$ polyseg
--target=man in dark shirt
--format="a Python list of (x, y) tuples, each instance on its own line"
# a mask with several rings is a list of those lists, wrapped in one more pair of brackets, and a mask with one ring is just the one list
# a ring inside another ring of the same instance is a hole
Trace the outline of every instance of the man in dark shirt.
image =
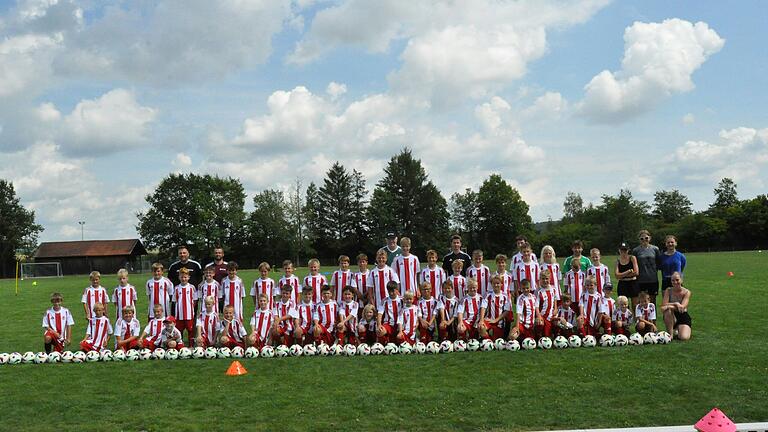
[(448, 276), (453, 274), (452, 262), (457, 259), (463, 259), (463, 265), (461, 273), (464, 277), (466, 274), (466, 270), (471, 263), (471, 257), (466, 253), (461, 250), (461, 236), (455, 233), (451, 238), (451, 252), (444, 257), (442, 266)]
[(215, 270), (214, 277), (215, 280), (220, 283), (228, 275), (227, 270), (227, 261), (224, 260), (224, 252), (223, 247), (219, 246), (215, 246), (213, 254), (214, 254), (214, 260), (210, 263), (205, 266), (206, 268), (209, 266), (213, 266)]
[[(178, 261), (171, 264), (168, 270), (168, 277), (175, 286), (180, 283), (179, 274), (179, 270), (182, 268), (186, 268), (189, 272), (189, 283), (195, 287), (197, 287), (202, 280), (203, 274), (202, 267), (197, 261), (191, 260), (187, 246), (181, 245), (178, 249)], [(171, 310), (175, 312), (175, 305), (172, 301)]]

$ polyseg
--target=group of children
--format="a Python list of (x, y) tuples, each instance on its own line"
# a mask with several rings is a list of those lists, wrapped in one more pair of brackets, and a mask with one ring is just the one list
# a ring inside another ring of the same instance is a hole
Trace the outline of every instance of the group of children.
[[(402, 254), (389, 267), (385, 250), (378, 250), (373, 268), (369, 269), (366, 254), (357, 255), (358, 271), (350, 270), (350, 257), (339, 256), (339, 267), (328, 281), (321, 272), (318, 259), (308, 261), (309, 274), (301, 280), (295, 275), (292, 261), (283, 262), (283, 276), (276, 282), (268, 276), (271, 270), (268, 262), (259, 265), (260, 277), (252, 284), (249, 294), (256, 308), (250, 319), (250, 333), (244, 327), (243, 305), (246, 289), (235, 262), (228, 263), (226, 276), (220, 283), (214, 279), (215, 267), (205, 268), (205, 280), (195, 287), (189, 283), (189, 274), (184, 268), (179, 271), (180, 283), (175, 286), (164, 275), (164, 267), (158, 263), (153, 265), (153, 277), (146, 282), (148, 304), (147, 325), (142, 329), (136, 315), (137, 290), (128, 283), (128, 272), (122, 269), (117, 272), (118, 284), (111, 297), (100, 284), (101, 276), (97, 271), (90, 274), (90, 285), (83, 294), (82, 303), (88, 322), (85, 338), (78, 344), (83, 351), (108, 349), (111, 336), (115, 336), (114, 349), (149, 348), (180, 348), (185, 346), (262, 347), (269, 344), (352, 343), (408, 343), (477, 338), (516, 339), (578, 335), (628, 334), (633, 324), (638, 332), (656, 331), (655, 305), (642, 295), (633, 314), (625, 295), (613, 300), (610, 272), (600, 261), (600, 250), (592, 249), (587, 270), (582, 259), (570, 259), (570, 268), (562, 278), (553, 248), (544, 246), (540, 264), (527, 241), (518, 244), (519, 251), (512, 259), (511, 271), (507, 270), (507, 256), (500, 254), (495, 257), (496, 270), (493, 274), (483, 263), (483, 251), (473, 251), (471, 265), (462, 276), (464, 262), (456, 259), (452, 264), (453, 273), (449, 276), (438, 264), (438, 254), (433, 250), (426, 252), (427, 266), (421, 269), (417, 256), (410, 254), (410, 239), (401, 239)], [(50, 296), (52, 305), (43, 318), (45, 351), (62, 351), (71, 341), (73, 321), (71, 313), (63, 307), (61, 293)], [(114, 303), (116, 320), (113, 328), (107, 315), (107, 306)]]

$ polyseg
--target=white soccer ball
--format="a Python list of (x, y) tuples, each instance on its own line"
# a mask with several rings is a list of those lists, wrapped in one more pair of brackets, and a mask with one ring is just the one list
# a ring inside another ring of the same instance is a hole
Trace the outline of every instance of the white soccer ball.
[(449, 353), (453, 351), (453, 345), (450, 341), (446, 340), (440, 343), (440, 352), (443, 353)]
[(335, 343), (336, 344), (331, 345), (330, 348), (331, 355), (338, 356), (344, 355), (344, 351), (343, 346), (340, 345)]
[(217, 354), (217, 358), (224, 359), (230, 358), (231, 356), (231, 349), (227, 347), (222, 347), (218, 349)]
[(541, 337), (538, 341), (538, 348), (542, 349), (547, 350), (551, 348), (553, 344), (551, 339), (547, 337)]
[(613, 336), (608, 334), (603, 334), (600, 338), (599, 342), (601, 347), (609, 347), (614, 346), (615, 342), (615, 340)]
[(86, 361), (89, 362), (95, 362), (99, 361), (101, 357), (99, 352), (97, 351), (89, 351), (86, 355)]
[(553, 343), (554, 347), (560, 349), (564, 349), (569, 347), (568, 339), (561, 335), (559, 335), (554, 339)]
[(423, 344), (425, 343), (418, 341), (414, 346), (414, 352), (418, 354), (424, 354), (426, 351), (426, 344)]
[(440, 352), (440, 345), (438, 342), (434, 341), (430, 341), (429, 343), (428, 341), (426, 348), (426, 352), (430, 354), (436, 354)]
[(238, 359), (243, 357), (244, 355), (244, 349), (241, 347), (237, 346), (232, 349), (231, 348), (230, 354), (232, 358), (236, 358)]
[(19, 352), (15, 352), (10, 354), (9, 353), (8, 364), (14, 365), (19, 364), (22, 362), (22, 356)]
[(275, 351), (272, 346), (267, 345), (262, 348), (260, 353), (260, 357), (265, 358), (271, 358), (275, 356)]
[(57, 363), (61, 362), (62, 355), (58, 352), (54, 351), (48, 355), (47, 363)]
[(244, 357), (249, 359), (253, 358), (257, 358), (259, 355), (259, 351), (255, 347), (251, 346), (244, 351)]
[(303, 347), (303, 355), (306, 356), (315, 356), (317, 353), (317, 349), (314, 345), (310, 344), (309, 344)]
[(480, 347), (480, 343), (478, 340), (474, 339), (469, 339), (466, 344), (466, 347), (468, 351), (477, 351)]
[(363, 356), (367, 356), (371, 354), (371, 349), (367, 344), (363, 343), (357, 347), (357, 355)]
[[(317, 348), (318, 352), (321, 356), (326, 356), (331, 355), (331, 351), (330, 347), (326, 344), (325, 343), (321, 343)], [(383, 346), (382, 349), (383, 351)]]
[(412, 347), (408, 342), (404, 342), (399, 345), (399, 353), (402, 354), (407, 355), (412, 353)]
[(351, 344), (347, 344), (343, 346), (344, 355), (348, 356), (352, 356), (356, 355), (357, 351), (357, 347), (355, 345)]
[(48, 354), (44, 352), (37, 352), (35, 355), (33, 362), (36, 364), (39, 364), (46, 363), (48, 358)]
[(597, 341), (594, 336), (590, 335), (586, 335), (582, 340), (582, 346), (589, 348), (594, 347), (597, 345)]
[(74, 353), (71, 351), (64, 351), (61, 356), (61, 359), (62, 363), (71, 363), (74, 357)]
[(177, 356), (181, 359), (188, 359), (192, 357), (193, 353), (191, 349), (187, 347), (182, 347), (184, 348), (179, 349), (179, 356)]
[(399, 353), (399, 349), (397, 345), (393, 343), (388, 343), (384, 348), (384, 354), (387, 355), (394, 355)]
[(526, 350), (531, 350), (535, 349), (537, 345), (535, 340), (534, 339), (529, 337), (524, 339), (522, 344), (522, 348)]
[(615, 336), (615, 338), (614, 342), (616, 346), (625, 346), (629, 343), (629, 339), (625, 335), (621, 334)]
[(147, 348), (143, 348), (139, 353), (139, 359), (142, 360), (149, 360), (153, 358), (153, 351)]
[(296, 344), (294, 344), (290, 346), (289, 351), (290, 355), (295, 357), (297, 356), (301, 356), (303, 353), (303, 349), (300, 345)]
[(463, 352), (467, 350), (467, 343), (464, 341), (459, 339), (454, 342), (453, 343), (453, 351), (456, 352)]
[(494, 350), (495, 347), (494, 342), (489, 339), (483, 339), (481, 343), (480, 342), (480, 347), (482, 351), (490, 351)]
[(505, 340), (501, 338), (497, 338), (494, 342), (494, 346), (496, 350), (504, 350), (506, 345), (506, 341)]
[(125, 351), (118, 349), (113, 352), (113, 360), (116, 361), (125, 361), (126, 359), (126, 355)]
[(36, 353), (29, 351), (27, 352), (26, 352), (21, 355), (22, 361), (22, 363), (28, 364), (29, 363), (33, 363), (36, 356)]
[(274, 351), (275, 353), (275, 357), (287, 357), (289, 354), (289, 348), (285, 345), (278, 345), (280, 346), (275, 347)]
[(214, 347), (209, 347), (205, 349), (205, 358), (208, 359), (213, 359), (217, 357), (218, 357), (218, 350)]
[(8, 363), (10, 355), (7, 353), (0, 353), (0, 365), (3, 365)]
[(168, 360), (174, 360), (178, 359), (179, 355), (179, 354), (178, 350), (174, 349), (168, 349), (165, 354), (165, 359)]
[(655, 344), (658, 342), (658, 338), (656, 334), (652, 332), (649, 332), (645, 334), (643, 338), (644, 344)]
[(100, 361), (107, 362), (109, 362), (113, 360), (113, 352), (109, 350), (104, 350), (100, 352)]
[(509, 351), (519, 351), (520, 349), (520, 345), (518, 341), (514, 339), (513, 340), (507, 341), (505, 345), (505, 349)]
[(668, 332), (664, 331), (657, 333), (657, 343), (662, 344), (668, 344), (672, 341), (672, 337)]
[(199, 346), (192, 349), (192, 357), (196, 359), (199, 359), (205, 357), (205, 350), (203, 347)]
[(152, 359), (157, 360), (161, 360), (165, 358), (165, 350), (162, 348), (156, 348), (152, 353)]
[(629, 338), (629, 344), (638, 346), (639, 345), (643, 345), (644, 341), (644, 339), (642, 335), (638, 333), (633, 333)]
[(126, 352), (125, 356), (127, 361), (135, 361), (140, 359), (140, 352), (134, 349), (131, 349)]
[(383, 354), (384, 350), (384, 346), (380, 343), (376, 342), (371, 347), (371, 354), (374, 355), (378, 355)]
[(574, 348), (578, 348), (582, 346), (582, 342), (581, 338), (577, 335), (573, 335), (568, 338), (569, 347)]

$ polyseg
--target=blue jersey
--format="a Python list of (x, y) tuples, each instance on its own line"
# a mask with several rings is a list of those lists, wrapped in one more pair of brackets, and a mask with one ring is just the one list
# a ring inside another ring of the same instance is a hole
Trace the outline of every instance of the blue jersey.
[(679, 272), (682, 276), (686, 263), (686, 259), (684, 255), (678, 251), (674, 251), (676, 252), (670, 256), (665, 253), (661, 253), (660, 258), (660, 269), (662, 273), (662, 278), (667, 279), (671, 278), (671, 277), (674, 272)]

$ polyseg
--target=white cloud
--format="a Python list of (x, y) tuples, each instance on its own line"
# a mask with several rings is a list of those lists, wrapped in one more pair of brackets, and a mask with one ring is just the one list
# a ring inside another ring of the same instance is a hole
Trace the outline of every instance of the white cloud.
[(61, 42), (61, 36), (34, 35), (30, 34), (10, 37), (0, 41), (0, 97), (4, 98), (9, 96), (22, 94), (30, 91), (36, 94), (42, 89), (34, 89), (38, 83), (49, 79), (51, 72), (49, 63), (55, 51)]
[(338, 98), (347, 92), (347, 85), (343, 84), (332, 82), (328, 84), (326, 89), (326, 93), (330, 96), (333, 101)]
[(684, 115), (682, 119), (683, 124), (688, 125), (695, 123), (696, 119), (695, 120), (695, 115), (691, 113), (688, 113)]
[(691, 76), (711, 55), (718, 52), (726, 42), (704, 22), (693, 23), (675, 18), (658, 23), (635, 22), (632, 26), (626, 28), (624, 35), (625, 48), (621, 71), (613, 72), (605, 70), (594, 77), (585, 87), (585, 98), (578, 106), (581, 115), (594, 122), (615, 123), (626, 121), (653, 108), (659, 103), (671, 95), (690, 91), (695, 87)]
[(532, 105), (524, 109), (521, 114), (527, 119), (543, 121), (555, 121), (566, 115), (569, 109), (569, 105), (566, 99), (558, 92), (547, 92), (536, 99)]
[(178, 153), (172, 162), (172, 165), (178, 168), (186, 168), (191, 166), (192, 164), (192, 160), (190, 156), (184, 153)]

